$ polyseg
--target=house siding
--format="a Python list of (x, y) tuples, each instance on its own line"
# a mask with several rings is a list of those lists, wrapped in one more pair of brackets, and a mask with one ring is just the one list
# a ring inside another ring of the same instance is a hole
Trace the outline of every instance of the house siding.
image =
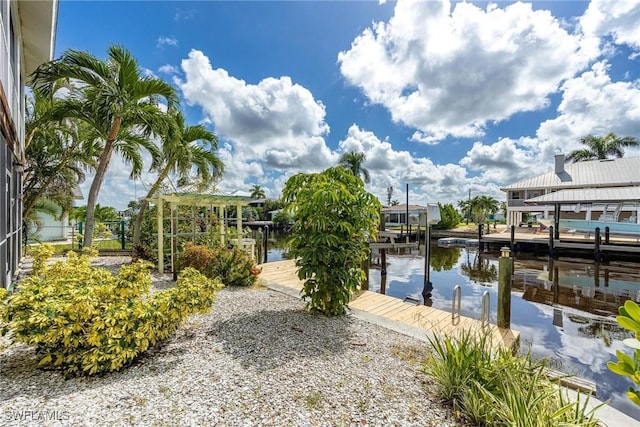
[[(14, 0), (0, 0), (0, 188), (2, 192), (0, 196), (0, 210), (3, 214), (0, 221), (0, 287), (9, 288), (16, 273), (23, 253), (22, 236), (22, 173), (22, 161), (24, 149), (24, 118), (25, 114), (24, 87), (26, 76), (23, 66), (25, 57), (24, 40), (21, 36), (22, 30), (21, 23), (30, 21), (26, 11), (21, 13), (21, 7), (32, 7), (41, 17), (44, 10), (54, 23), (57, 16), (57, 0), (52, 0), (26, 5)], [(39, 35), (45, 34), (51, 44), (54, 34), (47, 35), (40, 30)], [(35, 56), (43, 63), (51, 57)], [(50, 52), (50, 48), (44, 50)]]

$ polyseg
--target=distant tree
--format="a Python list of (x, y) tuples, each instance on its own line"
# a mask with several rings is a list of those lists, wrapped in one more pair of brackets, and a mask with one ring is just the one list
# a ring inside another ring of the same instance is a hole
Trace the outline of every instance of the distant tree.
[[(97, 223), (108, 221), (117, 220), (119, 217), (115, 208), (109, 206), (101, 207), (100, 204), (96, 204), (94, 213), (95, 219)], [(69, 219), (85, 223), (86, 221), (87, 209), (87, 205), (75, 208), (74, 208), (69, 215)]]
[(389, 205), (390, 207), (391, 203), (392, 197), (394, 190), (392, 186), (388, 186), (390, 187), (387, 187), (387, 205)]
[(472, 219), (472, 214), (474, 206), (474, 202), (473, 199), (468, 199), (464, 200), (460, 200), (458, 203), (458, 206), (463, 215), (466, 220), (467, 225), (468, 224), (470, 219)]
[(260, 185), (254, 184), (251, 189), (250, 198), (253, 199), (261, 199), (266, 198), (265, 192), (264, 191), (261, 187)]
[(392, 202), (391, 200), (391, 206), (396, 206), (400, 204), (401, 203), (397, 200), (393, 200)]
[(581, 138), (580, 143), (586, 147), (573, 151), (566, 157), (565, 162), (578, 162), (591, 160), (604, 159), (611, 157), (615, 157), (620, 158), (624, 156), (624, 152), (623, 147), (636, 147), (640, 145), (640, 141), (634, 137), (619, 137), (612, 132), (602, 137), (590, 135)]
[(478, 223), (484, 223), (487, 221), (489, 214), (494, 214), (498, 211), (499, 207), (499, 202), (495, 199), (491, 197), (487, 196), (476, 196), (473, 200), (473, 209), (476, 214), (476, 218)]
[(260, 220), (264, 220), (266, 221), (271, 220), (271, 212), (280, 210), (284, 207), (284, 203), (280, 200), (268, 199), (265, 202), (260, 216)]
[(461, 219), (460, 215), (453, 205), (451, 204), (442, 205), (438, 203), (441, 215), (441, 221), (433, 226), (434, 229), (453, 229), (460, 223)]
[(365, 183), (370, 183), (370, 176), (369, 171), (362, 166), (366, 158), (365, 154), (353, 151), (350, 152), (343, 154), (340, 159), (339, 165), (344, 167), (352, 172), (354, 176), (360, 177), (362, 174), (362, 178)]

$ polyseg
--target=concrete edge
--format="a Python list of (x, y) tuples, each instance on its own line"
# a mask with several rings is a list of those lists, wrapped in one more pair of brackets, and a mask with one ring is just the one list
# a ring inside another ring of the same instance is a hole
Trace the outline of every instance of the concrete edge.
[[(595, 416), (608, 427), (629, 426), (638, 425), (639, 421), (610, 406), (606, 403), (594, 397), (563, 387), (569, 399), (573, 402), (578, 400), (590, 410), (595, 410)], [(418, 327), (414, 327), (373, 314), (363, 310), (350, 308), (348, 314), (356, 318), (416, 339), (423, 342), (428, 343), (427, 337), (433, 335)], [(271, 281), (264, 280), (264, 285), (270, 289), (293, 297), (300, 298), (300, 292), (290, 287), (284, 286)]]

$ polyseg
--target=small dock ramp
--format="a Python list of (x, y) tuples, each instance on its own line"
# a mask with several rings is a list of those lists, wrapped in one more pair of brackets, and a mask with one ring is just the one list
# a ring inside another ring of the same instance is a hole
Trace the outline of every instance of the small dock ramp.
[[(479, 320), (462, 316), (458, 316), (454, 319), (451, 312), (420, 305), (409, 304), (397, 298), (365, 290), (350, 302), (349, 307), (358, 310), (412, 327), (416, 327), (425, 331), (425, 335), (441, 335), (453, 336), (465, 330), (480, 331), (486, 331), (492, 335), (494, 345), (513, 349), (519, 345), (519, 332), (509, 329), (502, 329), (493, 324), (484, 324)], [(259, 277), (267, 282), (267, 283), (299, 292), (303, 286), (303, 282), (297, 276), (294, 260), (285, 260), (261, 265), (262, 270)]]

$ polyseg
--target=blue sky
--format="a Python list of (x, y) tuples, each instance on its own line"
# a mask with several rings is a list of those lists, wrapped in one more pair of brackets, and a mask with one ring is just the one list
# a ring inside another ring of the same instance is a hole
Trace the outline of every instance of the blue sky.
[[(395, 188), (392, 198), (404, 202), (406, 183), (410, 189), (410, 203), (454, 203), (471, 195), (488, 195), (504, 201), (500, 187), (551, 169), (554, 155), (577, 148), (579, 137), (589, 134), (603, 135), (609, 132), (640, 138), (640, 6), (640, 1), (616, 0), (533, 2), (460, 2), (438, 1), (398, 2), (290, 1), (286, 2), (150, 1), (59, 1), (56, 57), (68, 48), (84, 50), (103, 58), (109, 44), (122, 44), (132, 52), (143, 69), (176, 85), (190, 123), (205, 123), (220, 138), (219, 155), (228, 169), (217, 187), (223, 192), (247, 192), (257, 183), (272, 197), (278, 198), (287, 178), (295, 173), (319, 171), (336, 164), (342, 152), (363, 151), (373, 181), (366, 187), (386, 204), (386, 187)], [(115, 158), (100, 194), (99, 203), (124, 209), (129, 201), (146, 193), (144, 185), (154, 180), (150, 173), (137, 182), (128, 181), (128, 167)], [(639, 156), (640, 150), (630, 148), (625, 156)], [(92, 175), (82, 187), (86, 195)]]

